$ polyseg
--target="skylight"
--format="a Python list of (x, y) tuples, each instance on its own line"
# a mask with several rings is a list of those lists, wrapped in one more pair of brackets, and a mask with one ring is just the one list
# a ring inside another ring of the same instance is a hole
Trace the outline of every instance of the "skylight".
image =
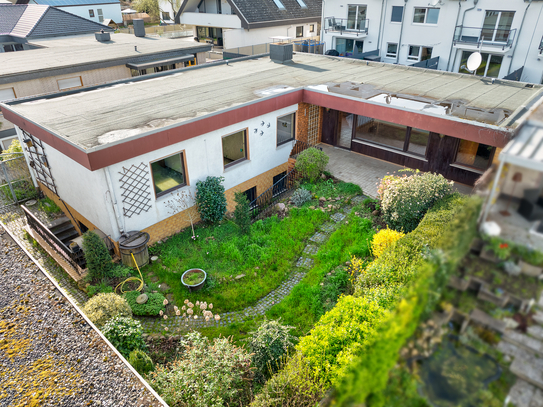
[(273, 0), (277, 7), (281, 10), (285, 10), (285, 8), (281, 1), (279, 0)]
[(306, 9), (308, 8), (304, 1), (302, 0), (297, 0), (298, 4), (302, 7), (300, 8)]

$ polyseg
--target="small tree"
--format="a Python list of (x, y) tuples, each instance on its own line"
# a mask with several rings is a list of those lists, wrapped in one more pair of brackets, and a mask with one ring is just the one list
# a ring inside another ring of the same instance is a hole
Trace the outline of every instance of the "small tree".
[(181, 212), (186, 220), (190, 221), (191, 226), (192, 230), (192, 236), (195, 236), (194, 226), (194, 222), (198, 219), (198, 214), (196, 210), (195, 200), (192, 194), (189, 190), (183, 190), (175, 193), (171, 193), (171, 199), (165, 202), (165, 206), (168, 207), (170, 214), (174, 215)]
[(208, 176), (205, 181), (199, 181), (195, 184), (197, 185), (196, 200), (197, 208), (201, 218), (204, 222), (211, 223), (219, 222), (224, 216), (226, 212), (227, 203), (225, 195), (225, 189), (222, 183), (224, 181), (224, 177), (214, 177)]
[(133, 6), (138, 12), (142, 13), (146, 13), (154, 20), (159, 19), (160, 15), (160, 9), (158, 0), (136, 0), (133, 4)]
[(300, 153), (296, 161), (295, 168), (302, 173), (305, 178), (309, 179), (310, 182), (315, 182), (316, 178), (325, 170), (327, 163), (328, 165), (329, 158), (324, 152), (315, 148), (308, 148)]
[(245, 234), (250, 233), (250, 223), (251, 219), (250, 214), (250, 209), (249, 202), (246, 195), (242, 192), (235, 192), (235, 198), (236, 206), (234, 212), (234, 219), (235, 223), (239, 226), (241, 232)]
[(91, 280), (95, 280), (109, 277), (114, 266), (114, 264), (108, 250), (103, 241), (94, 231), (88, 231), (83, 236), (83, 247), (87, 264), (88, 273)]

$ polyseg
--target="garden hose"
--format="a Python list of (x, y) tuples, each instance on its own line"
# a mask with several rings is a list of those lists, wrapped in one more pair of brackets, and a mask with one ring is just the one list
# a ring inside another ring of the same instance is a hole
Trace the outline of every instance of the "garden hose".
[(131, 253), (132, 258), (135, 264), (140, 276), (140, 278), (136, 277), (130, 277), (120, 283), (116, 286), (115, 291), (116, 292), (119, 287), (122, 294), (126, 293), (123, 289), (124, 284), (130, 281), (138, 281), (141, 283), (140, 284), (136, 290), (137, 291), (141, 292), (143, 288), (144, 284), (143, 278), (140, 270), (134, 257), (133, 253)]

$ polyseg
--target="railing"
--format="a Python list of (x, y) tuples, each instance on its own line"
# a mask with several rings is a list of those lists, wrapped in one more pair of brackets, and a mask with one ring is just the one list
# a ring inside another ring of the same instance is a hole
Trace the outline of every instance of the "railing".
[(512, 47), (517, 29), (498, 29), (457, 26), (455, 30), (454, 41), (454, 46), (458, 43), (480, 45), (502, 47), (503, 50), (507, 47)]
[(341, 34), (344, 32), (360, 34), (368, 34), (369, 24), (369, 19), (357, 20), (351, 19), (347, 19), (331, 17), (326, 17), (325, 20), (325, 28), (324, 26), (326, 32), (340, 32)]
[(426, 60), (415, 63), (409, 66), (415, 67), (419, 67), (424, 68), (437, 70), (439, 62), (439, 56), (437, 57), (431, 58)]
[(82, 251), (74, 252), (69, 248), (59, 239), (33, 214), (23, 205), (21, 207), (25, 213), (28, 225), (48, 243), (50, 247), (63, 257), (72, 267), (78, 275), (82, 275), (82, 270), (81, 266), (85, 264), (85, 259)]
[(292, 149), (290, 154), (290, 158), (295, 158), (303, 151), (309, 148), (315, 148), (321, 151), (322, 151), (322, 148), (320, 147), (310, 145), (300, 140), (296, 140), (296, 141)]
[(542, 37), (539, 47), (539, 52), (542, 53), (543, 53), (543, 37)]
[[(270, 52), (270, 43), (259, 44), (246, 46), (233, 48), (224, 48), (222, 51), (224, 60), (247, 56), (266, 54)], [(320, 36), (316, 36), (312, 37), (302, 37), (285, 41), (294, 44), (294, 52), (305, 52), (322, 54), (323, 47), (323, 43), (320, 42)]]

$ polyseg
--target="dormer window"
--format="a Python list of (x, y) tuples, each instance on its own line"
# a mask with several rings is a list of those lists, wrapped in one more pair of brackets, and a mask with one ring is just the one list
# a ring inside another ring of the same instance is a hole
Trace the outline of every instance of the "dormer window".
[(274, 0), (274, 2), (279, 9), (281, 10), (285, 10), (285, 7), (280, 0)]

